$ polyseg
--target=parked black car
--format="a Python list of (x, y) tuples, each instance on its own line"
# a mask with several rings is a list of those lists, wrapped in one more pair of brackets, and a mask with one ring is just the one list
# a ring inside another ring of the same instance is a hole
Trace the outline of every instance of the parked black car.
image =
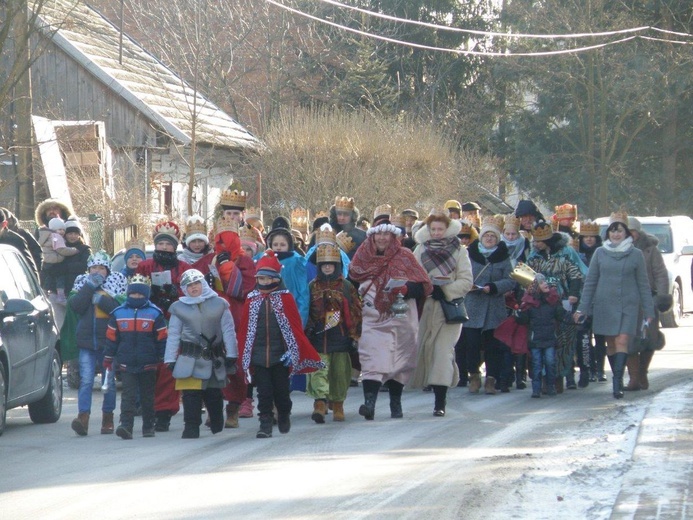
[(11, 246), (0, 244), (0, 303), (0, 435), (4, 432), (7, 409), (28, 405), (30, 418), (35, 423), (53, 423), (58, 421), (61, 415), (63, 390), (62, 381), (62, 362), (60, 357), (58, 328), (55, 323), (52, 308), (35, 277), (19, 252)]

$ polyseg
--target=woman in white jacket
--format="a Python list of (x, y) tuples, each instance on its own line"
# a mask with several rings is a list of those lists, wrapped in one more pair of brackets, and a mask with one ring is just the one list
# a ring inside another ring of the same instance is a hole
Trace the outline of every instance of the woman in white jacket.
[(434, 287), (432, 295), (426, 299), (419, 325), (418, 339), (419, 349), (417, 366), (413, 378), (413, 387), (432, 386), (435, 394), (434, 416), (444, 417), (445, 411), (447, 388), (456, 386), (459, 380), (459, 372), (455, 359), (454, 347), (460, 335), (462, 324), (446, 324), (440, 301), (444, 299), (448, 301), (465, 296), (472, 287), (472, 269), (466, 248), (462, 245), (457, 237), (461, 228), (460, 220), (452, 220), (441, 210), (432, 210), (414, 237), (418, 245), (413, 254), (427, 272)]

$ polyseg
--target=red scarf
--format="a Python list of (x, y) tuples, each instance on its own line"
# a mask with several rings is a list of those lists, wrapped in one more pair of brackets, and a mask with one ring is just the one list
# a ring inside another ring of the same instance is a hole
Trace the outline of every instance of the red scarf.
[(384, 292), (383, 288), (391, 278), (405, 279), (409, 282), (418, 282), (424, 284), (424, 291), (426, 295), (430, 295), (432, 291), (432, 286), (427, 273), (418, 262), (411, 251), (400, 246), (399, 241), (394, 237), (383, 254), (377, 254), (377, 249), (375, 243), (375, 235), (370, 235), (357, 250), (349, 266), (349, 277), (358, 283), (371, 282), (376, 288), (375, 307), (382, 314), (390, 313), (390, 308), (396, 297), (396, 291)]

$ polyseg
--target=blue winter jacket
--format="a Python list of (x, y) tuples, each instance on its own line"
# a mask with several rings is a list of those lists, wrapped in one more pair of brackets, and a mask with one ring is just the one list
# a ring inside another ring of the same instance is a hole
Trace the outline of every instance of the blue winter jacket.
[(107, 341), (105, 351), (105, 356), (114, 357), (120, 369), (132, 373), (139, 373), (146, 370), (155, 370), (157, 364), (163, 360), (167, 336), (167, 327), (162, 311), (149, 301), (142, 307), (136, 308), (130, 306), (126, 303), (115, 309), (111, 314), (106, 335)]

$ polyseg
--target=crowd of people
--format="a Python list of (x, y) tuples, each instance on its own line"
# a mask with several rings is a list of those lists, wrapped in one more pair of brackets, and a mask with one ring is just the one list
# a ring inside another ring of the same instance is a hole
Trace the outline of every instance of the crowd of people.
[[(666, 270), (655, 238), (643, 231), (638, 220), (619, 210), (611, 214), (604, 237), (595, 221), (579, 221), (576, 205), (562, 204), (548, 220), (531, 200), (521, 200), (513, 214), (483, 216), (477, 203), (449, 200), (420, 219), (417, 210), (394, 211), (387, 203), (376, 207), (371, 220), (361, 216), (353, 198), (339, 196), (326, 214), (315, 219), (308, 237), (292, 228), (288, 219), (279, 216), (266, 231), (259, 210), (247, 207), (246, 193), (228, 188), (222, 193), (211, 230), (200, 216), (189, 216), (182, 230), (174, 221), (159, 222), (153, 232), (154, 253), (149, 259), (142, 240), (127, 244), (122, 272), (114, 272), (107, 252), (90, 250), (77, 217), (68, 205), (50, 198), (36, 208), (36, 236), (17, 229), (15, 216), (3, 209), (0, 241), (17, 247), (40, 277), (42, 287), (68, 309), (61, 333), (62, 355), (79, 359), (78, 415), (70, 424), (76, 435), (88, 436), (95, 371), (104, 367), (101, 432), (132, 440), (135, 418), (141, 415), (143, 437), (166, 431), (183, 402), (184, 438), (199, 438), (204, 416), (212, 435), (239, 426), (239, 417), (259, 417), (258, 438), (271, 438), (275, 424), (281, 434), (291, 430), (292, 391), (305, 392), (314, 402), (311, 418), (316, 424), (347, 419), (344, 405), (349, 387), (361, 385), (364, 397), (357, 414), (374, 421), (379, 393), (388, 392), (391, 419), (404, 417), (402, 395), (405, 385), (433, 393), (433, 416), (445, 417), (448, 389), (465, 386), (471, 394), (495, 395), (525, 389), (530, 378), (532, 399), (606, 381), (605, 358), (612, 368), (612, 396), (648, 388), (647, 372), (654, 352), (664, 346), (657, 315), (671, 307)], [(116, 371), (122, 386), (119, 424), (115, 427)], [(626, 366), (631, 377), (627, 386), (623, 382)]]

